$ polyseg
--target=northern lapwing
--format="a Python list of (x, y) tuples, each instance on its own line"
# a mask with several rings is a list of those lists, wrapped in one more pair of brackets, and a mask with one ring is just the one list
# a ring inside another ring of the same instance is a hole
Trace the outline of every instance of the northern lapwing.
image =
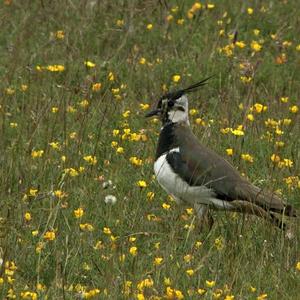
[(209, 77), (189, 87), (165, 94), (158, 101), (154, 110), (148, 113), (145, 117), (157, 116), (162, 120), (162, 126), (156, 152), (154, 169), (157, 180), (166, 192), (172, 195), (177, 202), (193, 206), (199, 218), (211, 218), (208, 212), (209, 208), (254, 214), (264, 218), (281, 228), (285, 225), (282, 221), (282, 215), (296, 217), (296, 211), (292, 206), (284, 202), (277, 194), (255, 186), (244, 177), (226, 160), (210, 149), (200, 143), (190, 128), (187, 94), (196, 90), (206, 84)]

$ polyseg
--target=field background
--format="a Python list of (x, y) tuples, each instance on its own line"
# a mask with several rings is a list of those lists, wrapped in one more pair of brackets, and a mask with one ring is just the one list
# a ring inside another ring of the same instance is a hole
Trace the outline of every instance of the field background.
[(207, 86), (190, 96), (191, 126), (201, 141), (225, 157), (256, 184), (282, 193), (287, 201), (299, 208), (300, 190), (300, 104), (300, 4), (298, 0), (272, 1), (216, 1), (196, 3), (192, 1), (89, 1), (63, 0), (19, 1), (1, 0), (0, 7), (0, 98), (1, 195), (0, 206), (0, 299), (11, 299), (189, 299), (300, 299), (299, 221), (293, 220), (290, 225), (295, 237), (288, 240), (281, 231), (256, 217), (214, 212), (215, 223), (212, 230), (199, 230), (192, 209), (177, 206), (160, 187), (153, 176), (153, 161), (160, 125), (157, 119), (145, 120), (144, 115), (165, 91), (190, 85), (210, 75), (214, 75)]

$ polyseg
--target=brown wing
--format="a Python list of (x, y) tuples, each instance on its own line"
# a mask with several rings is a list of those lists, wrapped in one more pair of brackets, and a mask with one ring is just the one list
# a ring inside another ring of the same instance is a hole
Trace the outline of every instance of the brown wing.
[(277, 212), (284, 212), (290, 216), (292, 208), (284, 203), (280, 197), (273, 193), (261, 189), (252, 184), (240, 175), (236, 169), (227, 161), (213, 151), (200, 144), (188, 126), (182, 123), (178, 123), (175, 128), (177, 140), (176, 143), (179, 146), (180, 152), (171, 152), (168, 160), (175, 172), (176, 172), (190, 184), (195, 186), (200, 185), (206, 185), (212, 188), (220, 199), (229, 201), (236, 200), (242, 200), (254, 203), (265, 209)]

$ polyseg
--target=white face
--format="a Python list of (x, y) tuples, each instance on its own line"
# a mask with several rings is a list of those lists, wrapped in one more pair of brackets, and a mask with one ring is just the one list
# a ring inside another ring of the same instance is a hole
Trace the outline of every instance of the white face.
[(174, 105), (168, 112), (168, 114), (169, 120), (175, 123), (178, 122), (185, 122), (189, 125), (188, 104), (188, 99), (186, 95), (184, 95), (177, 99), (176, 100)]

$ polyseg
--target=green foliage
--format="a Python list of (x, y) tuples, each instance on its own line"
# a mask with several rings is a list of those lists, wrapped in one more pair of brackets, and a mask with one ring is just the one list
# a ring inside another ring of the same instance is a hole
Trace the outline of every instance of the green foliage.
[[(77, 297), (103, 299), (234, 299), (298, 299), (300, 287), (299, 223), (297, 219), (290, 222), (293, 239), (287, 239), (281, 231), (256, 217), (213, 211), (215, 223), (211, 231), (200, 227), (192, 209), (178, 206), (159, 186), (152, 174), (155, 149), (160, 127), (158, 120), (144, 120), (144, 114), (165, 91), (192, 84), (211, 75), (215, 75), (202, 90), (190, 96), (191, 122), (194, 131), (201, 141), (225, 157), (227, 149), (233, 149), (233, 155), (227, 158), (256, 185), (281, 192), (288, 202), (299, 208), (300, 180), (300, 134), (299, 105), (300, 77), (299, 2), (295, 0), (275, 1), (216, 1), (215, 6), (201, 1), (201, 7), (192, 1), (76, 1), (31, 1), (3, 0), (0, 5), (1, 30), (0, 45), (1, 64), (0, 101), (1, 192), (0, 213), (0, 299), (73, 299)], [(116, 204), (106, 203), (111, 195), (117, 198)], [(245, 135), (233, 134), (237, 129)]]

